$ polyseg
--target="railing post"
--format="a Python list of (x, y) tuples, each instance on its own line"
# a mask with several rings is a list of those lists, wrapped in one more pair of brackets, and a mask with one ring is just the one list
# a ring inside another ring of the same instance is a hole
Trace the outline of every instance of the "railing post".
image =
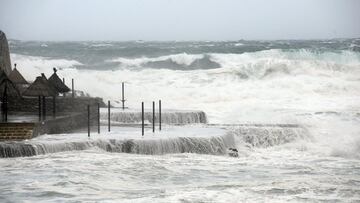
[(97, 107), (98, 119), (97, 123), (98, 125), (98, 134), (100, 134), (100, 103), (97, 103)]
[(75, 96), (74, 87), (74, 79), (72, 79), (72, 98), (76, 97)]
[(121, 99), (122, 103), (122, 108), (124, 111), (125, 105), (124, 92), (124, 82), (122, 82), (122, 101)]
[(108, 101), (108, 132), (110, 132), (110, 101)]
[(144, 136), (144, 102), (142, 102), (142, 136)]
[(153, 101), (153, 110), (152, 108), (153, 112), (152, 117), (153, 133), (156, 131), (155, 130), (155, 101)]
[(162, 125), (161, 127), (162, 122), (161, 113), (161, 100), (159, 100), (159, 129), (161, 132)]
[(88, 120), (87, 124), (88, 126), (88, 137), (90, 137), (90, 105), (87, 105), (88, 116)]

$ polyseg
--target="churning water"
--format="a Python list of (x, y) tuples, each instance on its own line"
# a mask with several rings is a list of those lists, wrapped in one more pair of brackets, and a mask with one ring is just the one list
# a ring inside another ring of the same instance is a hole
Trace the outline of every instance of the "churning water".
[[(49, 77), (54, 66), (61, 69), (58, 73), (68, 81), (75, 77), (75, 88), (88, 92), (91, 96), (100, 96), (120, 106), (121, 82), (126, 82), (125, 96), (129, 107), (139, 108), (142, 100), (149, 109), (152, 101), (162, 99), (164, 108), (204, 110), (209, 123), (227, 126), (220, 129), (216, 127), (167, 127), (163, 133), (167, 133), (163, 141), (123, 141), (119, 140), (125, 129), (105, 140), (79, 140), (63, 150), (62, 145), (48, 141), (46, 137), (34, 141), (16, 143), (20, 145), (40, 146), (32, 151), (36, 156), (0, 159), (0, 201), (52, 201), (191, 202), (205, 202), (320, 201), (360, 201), (360, 98), (360, 39), (343, 40), (296, 41), (185, 42), (34, 42), (10, 41), (11, 59), (28, 80), (32, 80), (43, 71)], [(226, 156), (226, 147), (236, 147), (240, 153), (238, 158)], [(80, 151), (68, 151), (78, 147)], [(56, 150), (60, 153), (46, 153)]]

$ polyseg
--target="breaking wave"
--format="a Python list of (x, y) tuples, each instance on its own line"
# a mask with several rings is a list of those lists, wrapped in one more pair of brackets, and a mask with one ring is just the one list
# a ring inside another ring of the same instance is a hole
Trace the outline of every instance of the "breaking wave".
[(234, 127), (227, 133), (235, 136), (240, 140), (238, 144), (241, 143), (245, 146), (250, 148), (259, 147), (263, 148), (289, 143), (298, 140), (310, 140), (310, 135), (308, 131), (304, 128), (296, 125), (288, 125), (280, 126), (282, 125), (259, 126), (248, 126), (244, 126)]
[(0, 157), (4, 158), (11, 157), (15, 157), (32, 156), (67, 151), (76, 151), (89, 149), (95, 147), (108, 152), (143, 154), (154, 155), (174, 153), (194, 153), (203, 154), (224, 155), (229, 147), (235, 147), (233, 137), (234, 136), (228, 135), (216, 136), (206, 138), (204, 137), (180, 137), (161, 139), (150, 139), (146, 140), (136, 139), (125, 139), (121, 140), (117, 139), (100, 139), (87, 141), (65, 142), (67, 141), (53, 143), (45, 142), (25, 143), (27, 142), (10, 142), (0, 143)]
[(184, 70), (205, 69), (210, 69), (219, 68), (222, 66), (216, 62), (212, 60), (211, 55), (205, 54), (196, 54), (198, 55), (184, 53), (182, 54), (171, 55), (152, 58), (145, 57), (132, 59), (126, 58), (117, 58), (110, 61), (120, 63), (120, 67), (140, 67), (164, 69)]
[(218, 54), (214, 53), (208, 54), (189, 54), (185, 53), (181, 54), (163, 56), (154, 58), (143, 57), (139, 58), (118, 58), (110, 61), (119, 63), (121, 68), (153, 68), (160, 69), (183, 70), (193, 70), (200, 69), (204, 70), (221, 69), (221, 73), (228, 73), (236, 75), (243, 79), (252, 78), (263, 78), (271, 75), (282, 74), (296, 75), (297, 74), (330, 74), (336, 72), (359, 72), (360, 54), (352, 51), (341, 51), (331, 52), (313, 51), (304, 49), (298, 50), (282, 50), (275, 49), (263, 51), (239, 54)]
[[(63, 139), (65, 138), (52, 138), (56, 140), (41, 140), (41, 138), (29, 141), (9, 142), (0, 143), (0, 158), (14, 157), (32, 156), (67, 151), (73, 151), (86, 150), (92, 148), (97, 148), (109, 152), (144, 154), (152, 155), (161, 154), (184, 153), (213, 154), (211, 155), (226, 155), (229, 148), (237, 148), (241, 151), (245, 150), (250, 147), (270, 147), (308, 138), (309, 136), (308, 132), (300, 126), (279, 126), (275, 125), (267, 126), (250, 126), (240, 126), (231, 128), (228, 132), (224, 131), (222, 134), (216, 135), (179, 136), (171, 135), (167, 137), (161, 137), (154, 139), (105, 138), (91, 139), (84, 139), (85, 135), (81, 134), (77, 135), (75, 141), (70, 141), (75, 138)], [(53, 136), (58, 137), (60, 135), (47, 135), (45, 138)]]

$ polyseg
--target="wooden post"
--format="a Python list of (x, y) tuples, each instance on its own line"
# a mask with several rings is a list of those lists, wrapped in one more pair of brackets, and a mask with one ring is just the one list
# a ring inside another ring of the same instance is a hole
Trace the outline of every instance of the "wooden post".
[(108, 132), (110, 132), (110, 101), (108, 101)]
[(39, 117), (39, 121), (41, 121), (41, 114), (42, 116), (41, 110), (42, 112), (41, 105), (41, 96), (38, 96), (38, 109)]
[(90, 137), (90, 105), (87, 105), (88, 117), (88, 124), (87, 122), (88, 126), (88, 137)]
[(153, 101), (153, 107), (152, 111), (153, 110), (152, 120), (153, 130), (153, 134), (155, 131), (155, 101)]
[(98, 124), (97, 122), (98, 126), (98, 134), (100, 134), (100, 103), (97, 103), (97, 108), (98, 106), (97, 112), (98, 110), (97, 114), (98, 112)]
[(161, 111), (161, 100), (159, 100), (159, 129), (161, 132), (161, 126), (162, 128), (161, 123), (162, 125)]
[(144, 136), (144, 102), (142, 102), (142, 136)]
[(45, 96), (42, 97), (42, 101), (43, 105), (42, 103), (43, 111), (43, 120), (46, 120), (46, 103)]
[(124, 82), (122, 82), (122, 101), (121, 99), (122, 103), (122, 108), (124, 111), (125, 105), (124, 92)]
[(76, 97), (75, 96), (74, 87), (74, 79), (72, 79), (72, 98)]
[(56, 118), (56, 96), (53, 96), (53, 118)]

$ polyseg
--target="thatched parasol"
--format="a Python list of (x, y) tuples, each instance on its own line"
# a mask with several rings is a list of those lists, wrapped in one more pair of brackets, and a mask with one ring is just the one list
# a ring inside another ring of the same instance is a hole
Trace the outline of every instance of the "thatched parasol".
[(55, 88), (59, 93), (65, 93), (70, 91), (70, 88), (66, 86), (58, 76), (56, 72), (57, 72), (56, 68), (53, 68), (54, 72), (50, 78), (48, 80)]
[(44, 74), (41, 75), (43, 76), (38, 76), (34, 82), (27, 88), (23, 94), (23, 95), (28, 96), (34, 96), (32, 97), (42, 96), (47, 97), (52, 96), (56, 96), (58, 93), (54, 87), (48, 82)]
[(9, 78), (13, 83), (23, 85), (28, 84), (28, 83), (18, 70), (16, 69), (16, 65), (15, 63), (15, 67), (9, 75)]
[(20, 93), (15, 84), (11, 81), (3, 70), (0, 70), (0, 94), (1, 92), (0, 98), (5, 89), (5, 86), (7, 86), (7, 90), (9, 95), (14, 96), (20, 96)]

